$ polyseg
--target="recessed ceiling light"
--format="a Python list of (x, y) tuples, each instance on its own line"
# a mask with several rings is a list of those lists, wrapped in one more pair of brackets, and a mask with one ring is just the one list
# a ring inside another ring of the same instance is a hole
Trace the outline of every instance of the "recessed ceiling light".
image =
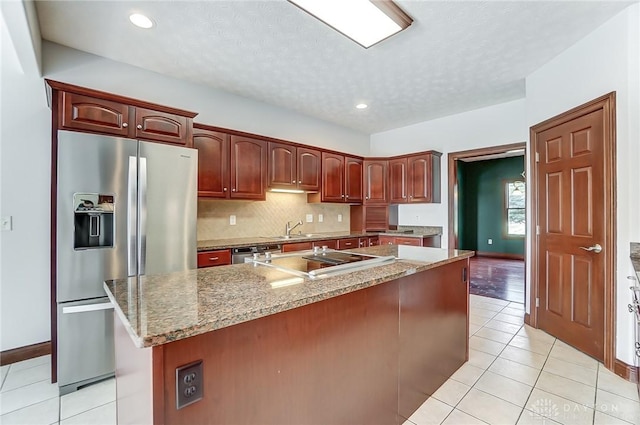
[(365, 0), (288, 0), (292, 3), (362, 46), (367, 48), (407, 28), (412, 23), (412, 19), (390, 0), (379, 1)]
[(135, 25), (141, 28), (148, 29), (152, 27), (153, 27), (153, 21), (145, 15), (137, 13), (134, 13), (129, 16), (130, 21)]
[(364, 103), (360, 103), (356, 105), (356, 108), (359, 109), (364, 109), (368, 108), (368, 105)]

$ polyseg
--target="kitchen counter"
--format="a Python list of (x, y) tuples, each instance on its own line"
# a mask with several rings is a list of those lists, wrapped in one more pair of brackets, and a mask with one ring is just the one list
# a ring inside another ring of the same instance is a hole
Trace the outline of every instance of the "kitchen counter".
[(376, 285), (473, 256), (473, 251), (449, 250), (406, 246), (387, 245), (357, 249), (352, 251), (384, 256), (392, 255), (399, 259), (394, 263), (323, 279), (300, 278), (269, 267), (254, 267), (251, 263), (193, 270), (168, 274), (106, 281), (105, 288), (119, 316), (137, 347), (151, 347), (179, 340), (292, 309)]
[(284, 239), (276, 237), (257, 237), (235, 238), (205, 240), (199, 241), (197, 247), (198, 251), (203, 251), (260, 245), (273, 244), (281, 244), (338, 239), (362, 237), (371, 237), (381, 235), (386, 235), (421, 238), (427, 236), (441, 235), (441, 232), (436, 230), (408, 233), (401, 231), (393, 231), (389, 230), (384, 232), (343, 232), (315, 233), (310, 237), (305, 237), (288, 239)]

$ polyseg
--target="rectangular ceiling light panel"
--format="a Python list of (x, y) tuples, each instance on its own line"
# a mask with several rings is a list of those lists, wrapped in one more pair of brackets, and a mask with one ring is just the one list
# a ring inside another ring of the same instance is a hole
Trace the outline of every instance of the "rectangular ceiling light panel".
[(289, 0), (289, 1), (364, 47), (367, 48), (405, 29), (412, 23), (412, 19), (390, 0)]

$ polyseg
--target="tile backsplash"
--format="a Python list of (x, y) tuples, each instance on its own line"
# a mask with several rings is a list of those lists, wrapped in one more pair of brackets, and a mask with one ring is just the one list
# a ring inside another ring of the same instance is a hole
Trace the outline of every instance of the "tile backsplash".
[[(286, 222), (290, 220), (293, 224), (299, 220), (303, 220), (303, 225), (296, 228), (294, 234), (300, 230), (304, 233), (315, 233), (349, 231), (350, 227), (350, 209), (348, 205), (325, 203), (307, 203), (307, 194), (296, 194), (267, 192), (266, 201), (249, 201), (198, 199), (197, 239), (201, 241), (205, 240), (240, 237), (275, 236), (284, 234)], [(236, 216), (236, 225), (230, 225), (230, 215)], [(313, 223), (306, 222), (306, 215), (310, 213), (313, 217)], [(318, 214), (323, 214), (323, 223), (318, 222)], [(342, 215), (342, 221), (338, 222), (338, 215)]]

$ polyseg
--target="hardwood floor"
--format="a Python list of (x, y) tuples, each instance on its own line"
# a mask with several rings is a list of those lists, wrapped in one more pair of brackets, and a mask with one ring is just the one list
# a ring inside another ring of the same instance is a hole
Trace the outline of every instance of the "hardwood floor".
[(501, 259), (475, 256), (471, 258), (470, 265), (470, 293), (472, 294), (505, 300), (513, 302), (524, 303), (524, 274), (525, 272), (524, 261), (520, 260)]

